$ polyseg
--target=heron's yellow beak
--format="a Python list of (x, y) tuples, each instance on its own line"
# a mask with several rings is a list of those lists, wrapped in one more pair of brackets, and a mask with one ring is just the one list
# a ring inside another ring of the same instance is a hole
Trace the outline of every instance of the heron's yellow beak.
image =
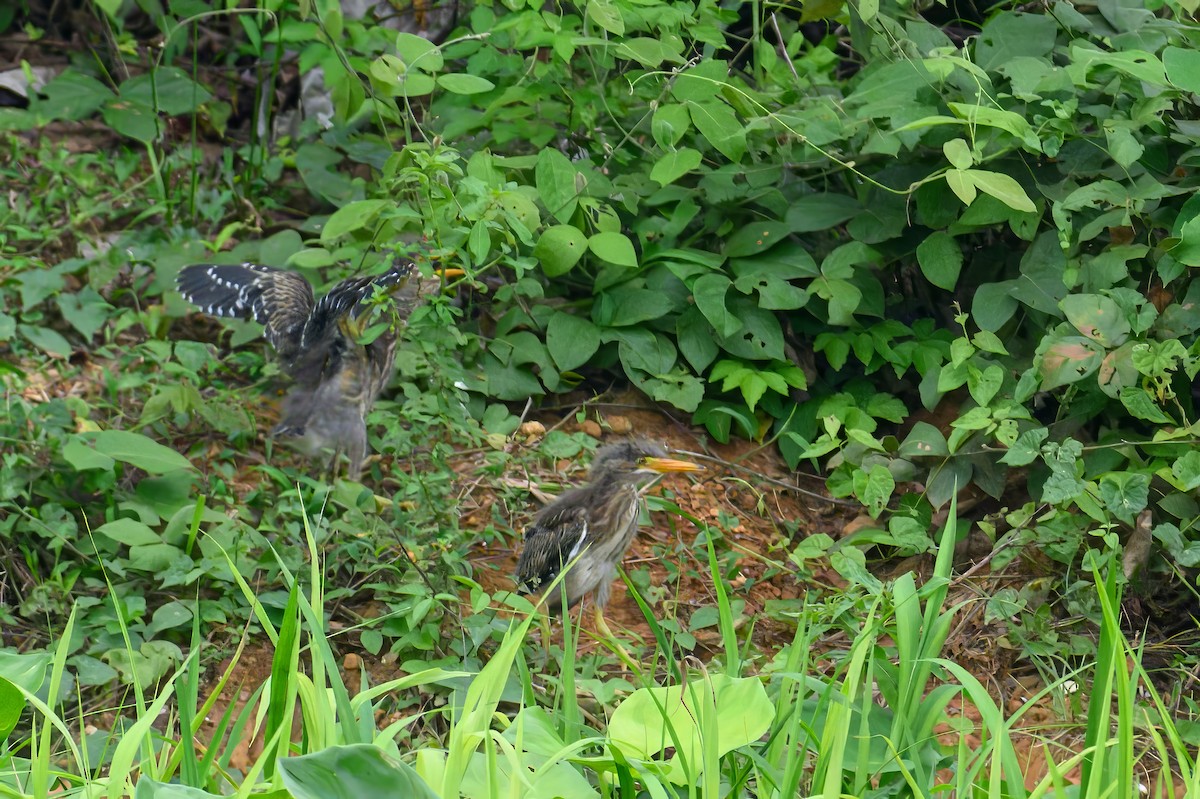
[(644, 467), (660, 473), (687, 472), (697, 472), (705, 470), (703, 466), (691, 462), (669, 458), (646, 457), (643, 462)]
[(448, 280), (464, 276), (466, 273), (464, 270), (456, 268), (440, 268), (434, 270), (434, 274), (446, 280)]

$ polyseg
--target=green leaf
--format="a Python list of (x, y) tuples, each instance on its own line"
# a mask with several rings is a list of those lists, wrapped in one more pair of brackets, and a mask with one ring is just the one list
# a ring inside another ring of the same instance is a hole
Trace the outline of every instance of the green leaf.
[(331, 746), (309, 755), (283, 758), (278, 761), (278, 771), (284, 785), (295, 799), (360, 799), (371, 796), (382, 797), (404, 797), (408, 799), (438, 799), (437, 795), (412, 767), (400, 761), (390, 760), (377, 746), (366, 744)]
[(153, 143), (161, 133), (159, 118), (152, 107), (124, 98), (116, 98), (109, 101), (104, 105), (102, 113), (105, 123), (120, 135), (128, 137), (145, 144)]
[(650, 173), (650, 179), (655, 181), (662, 186), (667, 186), (689, 172), (697, 168), (701, 163), (702, 157), (699, 151), (687, 147), (667, 153), (656, 162)]
[(695, 66), (680, 73), (675, 80), (670, 92), (678, 101), (704, 102), (717, 96), (728, 79), (728, 64), (718, 59), (706, 58), (700, 60)]
[(212, 94), (177, 67), (158, 67), (144, 74), (134, 76), (119, 86), (121, 101), (129, 101), (146, 108), (173, 116), (194, 112), (211, 99)]
[(56, 301), (62, 314), (83, 337), (89, 342), (94, 336), (109, 320), (109, 315), (113, 308), (89, 284), (75, 293), (58, 294)]
[(397, 35), (395, 46), (396, 53), (405, 65), (430, 73), (440, 71), (445, 63), (440, 49), (428, 39), (406, 32), (402, 32)]
[(971, 205), (977, 195), (976, 188), (969, 175), (972, 170), (956, 169), (950, 169), (945, 174), (946, 182), (957, 197), (967, 206)]
[(628, 237), (623, 234), (614, 232), (596, 233), (588, 239), (588, 246), (592, 253), (603, 260), (616, 265), (631, 268), (637, 268), (637, 257), (632, 243)]
[(589, 320), (563, 312), (555, 312), (547, 325), (546, 342), (550, 354), (558, 368), (562, 371), (574, 369), (586, 363), (598, 349), (600, 344), (600, 333), (598, 328)]
[(739, 162), (746, 150), (746, 137), (745, 130), (730, 106), (718, 100), (699, 103), (689, 103), (689, 109), (693, 123), (697, 129), (712, 146), (733, 162)]
[(321, 241), (330, 242), (349, 233), (359, 230), (372, 224), (381, 211), (388, 207), (396, 208), (396, 201), (385, 199), (356, 200), (344, 206), (332, 214), (326, 222), (321, 232)]
[(1120, 389), (1119, 398), (1124, 406), (1134, 417), (1158, 424), (1171, 424), (1175, 421), (1164, 413), (1147, 392), (1139, 386), (1128, 386)]
[(42, 88), (42, 92), (47, 98), (39, 105), (39, 112), (50, 118), (76, 121), (88, 117), (114, 96), (112, 91), (105, 85), (92, 77), (81, 74), (69, 67)]
[(886, 506), (895, 489), (895, 480), (886, 466), (877, 463), (867, 471), (855, 470), (853, 477), (853, 482), (855, 494), (867, 507), (869, 512), (873, 518), (877, 518)]
[[(719, 673), (711, 673), (706, 677), (692, 679), (681, 685), (641, 688), (633, 692), (614, 711), (608, 726), (608, 735), (612, 745), (628, 758), (652, 761), (669, 746), (674, 752), (665, 765), (667, 779), (678, 784), (694, 784), (706, 759), (703, 753), (712, 752), (714, 761), (727, 753), (756, 741), (770, 728), (775, 712), (761, 680), (756, 677), (735, 678)], [(715, 732), (716, 741), (705, 737)]]
[(15, 728), (23, 712), (26, 703), (23, 695), (14, 684), (4, 677), (0, 675), (0, 743), (4, 743)]
[(126, 431), (106, 430), (93, 433), (80, 434), (84, 439), (91, 438), (94, 442), (97, 451), (118, 461), (128, 463), (151, 474), (162, 474), (178, 469), (195, 469), (187, 458), (141, 434)]
[(1033, 213), (1037, 210), (1035, 205), (1015, 179), (1007, 174), (975, 169), (965, 171), (974, 186), (997, 199), (1017, 211)]
[(1105, 476), (1100, 480), (1099, 487), (1100, 497), (1109, 511), (1128, 523), (1132, 523), (1135, 516), (1147, 506), (1149, 497), (1150, 476), (1140, 472), (1115, 472)]
[(967, 170), (974, 164), (972, 153), (966, 141), (960, 138), (956, 138), (943, 143), (943, 151), (951, 165), (959, 170)]
[(651, 125), (652, 134), (659, 147), (665, 150), (672, 150), (687, 132), (691, 125), (687, 107), (680, 103), (667, 103), (661, 105), (655, 110)]
[(951, 292), (957, 283), (963, 262), (963, 254), (960, 246), (954, 237), (942, 231), (936, 231), (928, 236), (918, 245), (916, 253), (922, 272), (933, 285)]
[(758, 220), (745, 225), (736, 230), (727, 240), (724, 251), (727, 258), (737, 258), (755, 256), (787, 240), (787, 236), (790, 231), (787, 223), (770, 220)]
[(555, 148), (545, 147), (538, 154), (535, 170), (535, 183), (543, 205), (561, 224), (569, 221), (577, 209), (580, 190), (576, 182), (579, 175), (578, 170), (565, 155)]
[(843, 194), (828, 192), (802, 195), (789, 204), (785, 221), (790, 232), (802, 233), (826, 230), (841, 224), (861, 213), (863, 209), (861, 204), (854, 198)]
[(1127, 339), (1131, 331), (1131, 325), (1117, 304), (1110, 297), (1094, 294), (1071, 294), (1061, 299), (1060, 306), (1068, 320), (1080, 333), (1106, 348), (1118, 347)]
[(1003, 384), (1004, 371), (1000, 366), (993, 364), (981, 371), (968, 364), (968, 376), (967, 380), (968, 390), (974, 400), (981, 406), (987, 406), (999, 391)]
[(644, 37), (632, 37), (621, 41), (616, 48), (616, 55), (621, 58), (633, 60), (646, 67), (655, 68), (665, 61), (679, 64), (682, 60), (677, 52), (666, 46), (664, 42), (656, 38)]
[(679, 315), (676, 325), (676, 337), (680, 351), (697, 373), (702, 373), (720, 352), (713, 336), (713, 329), (701, 312), (696, 307), (691, 307)]
[(615, 3), (610, 0), (588, 0), (586, 7), (586, 16), (593, 22), (615, 36), (622, 36), (625, 32), (625, 24), (620, 12)]
[(1184, 48), (1173, 46), (1167, 46), (1163, 51), (1163, 61), (1167, 78), (1174, 86), (1187, 92), (1195, 94), (1200, 92), (1200, 52), (1192, 48)]
[(158, 782), (147, 776), (142, 776), (138, 779), (132, 799), (220, 799), (222, 794), (214, 794), (195, 787), (174, 783), (164, 783)]
[(492, 81), (473, 75), (458, 73), (451, 73), (438, 75), (437, 84), (451, 93), (462, 95), (471, 95), (485, 93), (494, 89), (495, 85)]
[(114, 459), (89, 446), (77, 437), (73, 437), (64, 445), (62, 453), (65, 461), (77, 471), (93, 469), (111, 470), (115, 463)]
[(1074, 383), (1094, 373), (1100, 364), (1103, 354), (1091, 339), (1074, 336), (1066, 336), (1054, 340), (1041, 355), (1039, 367), (1042, 383), (1042, 390), (1048, 391), (1061, 386)]
[(730, 337), (742, 328), (742, 323), (730, 313), (725, 300), (731, 283), (725, 275), (713, 274), (699, 277), (693, 285), (693, 296), (697, 307), (721, 337)]
[(102, 525), (93, 531), (98, 534), (103, 535), (119, 543), (131, 546), (161, 543), (161, 538), (147, 525), (139, 521), (128, 518), (120, 518)]
[(18, 329), (22, 336), (49, 355), (64, 358), (69, 358), (73, 352), (73, 348), (69, 341), (58, 332), (50, 328), (25, 324), (18, 324)]
[(584, 252), (587, 239), (583, 232), (570, 225), (560, 225), (545, 229), (533, 251), (534, 257), (538, 259), (545, 274), (549, 277), (556, 277), (568, 272), (578, 263)]

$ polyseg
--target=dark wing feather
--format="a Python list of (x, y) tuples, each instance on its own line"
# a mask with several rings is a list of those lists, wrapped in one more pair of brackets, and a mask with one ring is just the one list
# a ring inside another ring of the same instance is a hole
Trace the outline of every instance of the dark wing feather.
[(519, 586), (535, 591), (552, 581), (577, 552), (576, 548), (585, 542), (588, 530), (589, 512), (583, 496), (587, 488), (572, 490), (541, 511), (526, 529), (523, 546), (516, 569), (516, 580)]
[(349, 315), (357, 315), (359, 304), (371, 297), (377, 287), (391, 293), (404, 290), (409, 284), (415, 268), (413, 263), (403, 263), (392, 266), (388, 271), (376, 276), (356, 276), (340, 281), (313, 307), (306, 321), (301, 340), (304, 347), (312, 346), (325, 339), (336, 326), (339, 320)]
[(295, 358), (305, 325), (314, 308), (314, 292), (308, 281), (302, 275), (252, 263), (232, 265), (198, 264), (185, 267), (178, 273), (177, 286), (182, 296), (208, 314), (230, 318), (253, 319), (265, 327), (265, 336), (286, 364)]

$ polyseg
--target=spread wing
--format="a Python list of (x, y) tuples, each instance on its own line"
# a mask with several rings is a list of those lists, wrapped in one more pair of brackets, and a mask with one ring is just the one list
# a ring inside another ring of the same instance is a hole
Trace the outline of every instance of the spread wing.
[(583, 489), (577, 489), (564, 495), (541, 511), (526, 529), (523, 548), (517, 564), (516, 579), (518, 585), (530, 591), (537, 590), (555, 579), (566, 563), (570, 562), (588, 543), (589, 525), (589, 514), (586, 504), (580, 501)]
[(284, 362), (289, 363), (295, 358), (300, 348), (303, 332), (314, 307), (314, 295), (312, 287), (305, 278), (297, 273), (251, 263), (232, 265), (199, 264), (183, 267), (177, 278), (177, 287), (183, 297), (210, 315), (232, 318), (253, 319), (263, 325), (265, 336)]

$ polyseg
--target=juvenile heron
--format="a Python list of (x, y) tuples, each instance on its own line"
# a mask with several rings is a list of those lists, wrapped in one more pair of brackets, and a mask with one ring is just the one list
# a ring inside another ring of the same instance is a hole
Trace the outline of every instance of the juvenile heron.
[[(327, 448), (349, 459), (348, 477), (358, 479), (367, 449), (366, 415), (392, 375), (399, 326), (405, 323), (422, 296), (436, 290), (441, 278), (464, 274), (458, 269), (448, 269), (433, 278), (422, 278), (412, 263), (398, 263), (378, 276), (356, 276), (340, 281), (318, 301), (310, 284), (301, 274), (252, 263), (232, 265), (198, 264), (184, 267), (177, 276), (178, 291), (187, 300), (212, 316), (252, 319), (265, 326), (264, 335), (277, 353), (283, 371), (295, 382), (285, 400), (282, 419), (273, 430), (273, 435), (294, 437), (301, 450), (313, 454)], [(380, 293), (390, 300), (394, 314), (386, 330), (368, 343), (359, 343), (373, 314), (367, 313)]]
[[(700, 471), (703, 467), (690, 462), (668, 458), (666, 449), (647, 441), (637, 440), (608, 445), (597, 451), (589, 471), (589, 482), (584, 486), (570, 490), (539, 512), (525, 531), (524, 544), (516, 569), (516, 583), (528, 591), (535, 591), (554, 580), (561, 570), (578, 555), (579, 559), (568, 571), (563, 582), (568, 606), (574, 606), (585, 594), (592, 593), (597, 629), (608, 638), (613, 636), (602, 616), (616, 569), (637, 532), (641, 502), (641, 484), (666, 473)], [(554, 590), (545, 598), (549, 609), (561, 609), (563, 590)]]

